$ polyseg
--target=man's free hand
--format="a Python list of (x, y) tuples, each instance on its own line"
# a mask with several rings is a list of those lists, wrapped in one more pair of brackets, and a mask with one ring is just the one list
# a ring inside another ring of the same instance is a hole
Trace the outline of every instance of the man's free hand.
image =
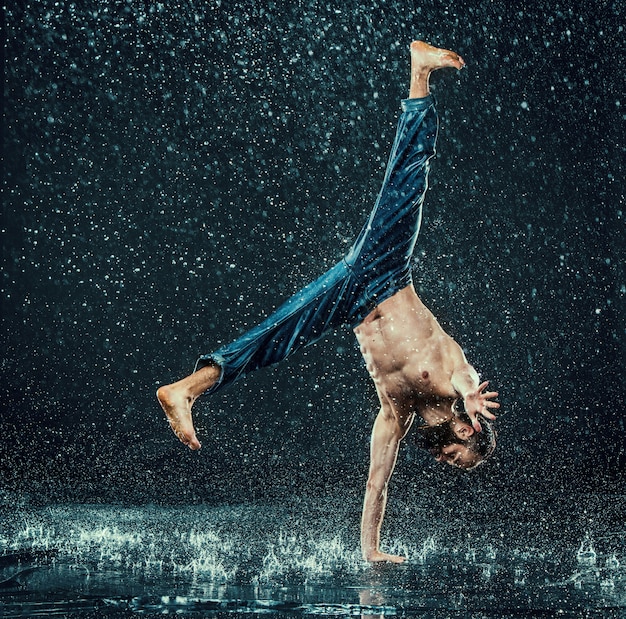
[(477, 417), (479, 414), (487, 419), (496, 420), (495, 415), (488, 409), (498, 409), (500, 404), (492, 400), (498, 396), (498, 392), (484, 392), (490, 381), (485, 381), (479, 385), (477, 389), (468, 393), (464, 399), (465, 410), (472, 422), (472, 425), (476, 432), (481, 432), (482, 428)]

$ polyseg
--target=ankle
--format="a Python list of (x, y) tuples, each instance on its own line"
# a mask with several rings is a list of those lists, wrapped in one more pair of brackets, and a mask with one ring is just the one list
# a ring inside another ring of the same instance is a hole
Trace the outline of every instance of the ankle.
[(430, 93), (429, 82), (430, 70), (425, 68), (417, 68), (412, 70), (409, 94), (409, 98), (422, 98), (428, 96)]

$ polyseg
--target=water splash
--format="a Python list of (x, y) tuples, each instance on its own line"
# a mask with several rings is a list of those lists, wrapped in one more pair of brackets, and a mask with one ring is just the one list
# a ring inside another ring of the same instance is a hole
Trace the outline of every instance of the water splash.
[(549, 604), (556, 597), (560, 604), (574, 604), (577, 595), (615, 605), (626, 604), (626, 573), (615, 536), (602, 540), (587, 533), (581, 542), (570, 545), (566, 551), (556, 545), (517, 548), (492, 536), (465, 538), (461, 532), (456, 538), (453, 530), (389, 543), (388, 551), (408, 554), (409, 562), (403, 567), (382, 565), (371, 567), (361, 560), (357, 537), (347, 525), (338, 525), (329, 530), (321, 513), (293, 526), (289, 514), (276, 508), (253, 506), (128, 508), (85, 506), (54, 507), (17, 516), (0, 531), (4, 554), (0, 554), (0, 583), (5, 582), (4, 590), (44, 591), (45, 582), (52, 583), (52, 591), (77, 591), (84, 595), (99, 595), (106, 589), (108, 603), (117, 608), (162, 612), (237, 609), (255, 613), (287, 608), (303, 614), (336, 613), (400, 612), (407, 602), (422, 608), (468, 609), (478, 601), (485, 606), (486, 592), (498, 592), (495, 599), (528, 600), (528, 604)]
[(330, 538), (319, 537), (315, 535), (298, 535), (282, 531), (278, 537), (276, 543), (270, 543), (267, 552), (263, 558), (262, 567), (257, 580), (261, 583), (271, 582), (288, 576), (300, 578), (304, 582), (330, 576), (334, 573), (340, 572), (347, 573), (356, 573), (363, 569), (363, 563), (358, 549), (347, 547), (340, 536), (336, 535)]
[(590, 534), (587, 532), (576, 554), (576, 558), (579, 565), (589, 567), (595, 566), (597, 557)]
[(430, 556), (436, 555), (437, 549), (435, 538), (431, 536), (425, 539), (421, 546), (420, 550), (414, 553), (415, 561), (423, 566), (425, 564)]

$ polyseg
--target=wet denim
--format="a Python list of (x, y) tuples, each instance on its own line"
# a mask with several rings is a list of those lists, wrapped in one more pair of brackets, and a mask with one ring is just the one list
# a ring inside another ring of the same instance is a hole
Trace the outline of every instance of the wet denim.
[(221, 369), (220, 379), (206, 393), (212, 393), (257, 369), (278, 363), (299, 349), (319, 339), (328, 331), (343, 325), (355, 327), (380, 303), (411, 283), (411, 261), (421, 222), (422, 206), (427, 188), (429, 161), (435, 154), (438, 120), (432, 95), (425, 98), (404, 100), (395, 138), (382, 187), (370, 216), (353, 245), (344, 258), (319, 278), (292, 296), (266, 319), (234, 341), (214, 352), (198, 359), (195, 370), (215, 362)]

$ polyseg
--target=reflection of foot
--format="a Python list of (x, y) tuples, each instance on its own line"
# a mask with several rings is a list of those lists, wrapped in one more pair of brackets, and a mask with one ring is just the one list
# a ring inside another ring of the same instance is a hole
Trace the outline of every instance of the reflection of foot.
[(181, 390), (171, 385), (159, 387), (157, 394), (157, 398), (167, 417), (173, 431), (182, 443), (186, 444), (191, 450), (196, 450), (200, 449), (201, 445), (197, 438), (193, 425), (191, 410), (193, 403), (195, 399), (187, 395)]
[(446, 67), (452, 67), (460, 69), (465, 65), (464, 59), (456, 53), (449, 50), (441, 49), (432, 46), (422, 41), (413, 41), (410, 46), (412, 65), (413, 70), (430, 72), (434, 70)]

